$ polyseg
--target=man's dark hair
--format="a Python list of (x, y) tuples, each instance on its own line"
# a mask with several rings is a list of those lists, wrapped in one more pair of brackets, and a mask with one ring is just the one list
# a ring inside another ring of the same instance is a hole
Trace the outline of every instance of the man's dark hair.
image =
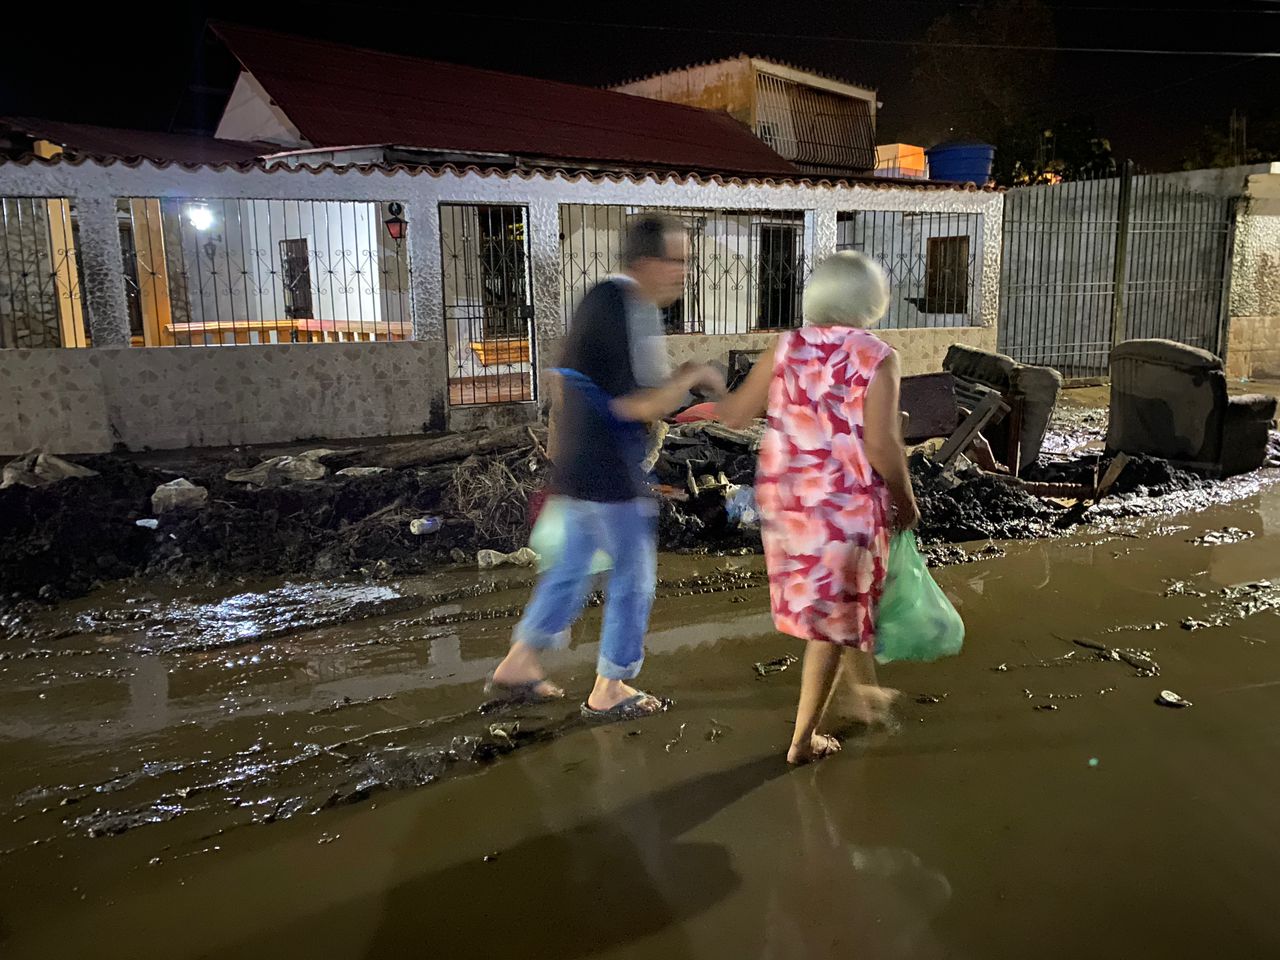
[(647, 258), (662, 258), (666, 256), (666, 237), (670, 234), (682, 235), (684, 228), (680, 221), (667, 214), (654, 213), (641, 215), (633, 219), (628, 223), (622, 243), (621, 261), (624, 267), (632, 266), (639, 260)]

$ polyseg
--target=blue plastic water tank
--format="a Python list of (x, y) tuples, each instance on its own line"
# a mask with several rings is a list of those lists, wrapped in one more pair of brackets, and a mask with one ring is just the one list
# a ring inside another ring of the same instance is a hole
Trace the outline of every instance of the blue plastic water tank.
[(958, 182), (972, 182), (979, 185), (987, 183), (991, 176), (994, 161), (995, 147), (976, 141), (951, 141), (934, 146), (926, 151), (931, 180)]

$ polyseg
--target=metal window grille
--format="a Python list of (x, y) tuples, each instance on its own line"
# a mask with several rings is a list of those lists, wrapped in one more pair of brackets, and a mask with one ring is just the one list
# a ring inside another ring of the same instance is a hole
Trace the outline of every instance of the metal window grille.
[(442, 204), (440, 210), (444, 308), (449, 362), (449, 402), (455, 406), (533, 401), (536, 397), (536, 347), (526, 208), (513, 205)]
[(1120, 176), (1067, 183), (1014, 188), (1006, 193), (1003, 232), (1000, 349), (1021, 362), (1055, 366), (1066, 376), (1100, 376), (1108, 373), (1110, 351), (1115, 343), (1130, 338), (1166, 338), (1220, 353), (1232, 210), (1230, 201), (1191, 190), (1168, 178), (1135, 176), (1128, 166)]
[(312, 200), (293, 201), (184, 198), (124, 198), (118, 201), (124, 259), (123, 269), (136, 346), (206, 346), (300, 342), (388, 341), (411, 338), (410, 277), (405, 241), (393, 239), (383, 222), (390, 217), (389, 203)]
[(71, 201), (64, 198), (0, 198), (0, 348), (89, 347), (89, 334), (81, 297), (81, 274), (78, 250), (78, 230)]
[(952, 327), (973, 325), (979, 305), (980, 266), (977, 252), (982, 249), (983, 215), (896, 211), (855, 211), (837, 214), (837, 250), (855, 250), (876, 259), (885, 269), (890, 282), (890, 301), (887, 315), (878, 325), (883, 328)]
[(757, 78), (757, 135), (786, 158), (805, 168), (844, 170), (873, 170), (876, 165), (875, 125), (872, 118), (870, 101), (809, 86), (766, 73), (758, 73)]
[(804, 220), (802, 212), (761, 213), (748, 211), (671, 209), (568, 204), (560, 206), (560, 231), (564, 316), (566, 330), (579, 304), (593, 286), (621, 268), (621, 246), (628, 220), (635, 215), (659, 211), (677, 218), (686, 228), (689, 244), (689, 265), (683, 298), (663, 312), (667, 333), (737, 334), (793, 327), (800, 323), (800, 299), (806, 271), (804, 249)]

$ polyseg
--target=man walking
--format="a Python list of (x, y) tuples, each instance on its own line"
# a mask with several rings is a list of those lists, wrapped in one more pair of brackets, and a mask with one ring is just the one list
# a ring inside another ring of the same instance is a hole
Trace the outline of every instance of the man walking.
[(538, 652), (567, 643), (568, 629), (582, 612), (591, 584), (591, 560), (599, 549), (614, 562), (607, 586), (596, 682), (581, 710), (586, 718), (598, 721), (633, 719), (661, 711), (662, 701), (627, 684), (639, 674), (656, 580), (656, 532), (658, 508), (643, 471), (645, 426), (676, 411), (694, 389), (717, 395), (725, 390), (723, 375), (706, 365), (685, 365), (672, 374), (659, 311), (682, 297), (689, 249), (683, 226), (675, 218), (647, 214), (630, 223), (623, 239), (622, 273), (606, 279), (589, 292), (576, 312), (564, 347), (551, 447), (554, 461), (552, 487), (566, 518), (565, 541), (559, 558), (539, 579), (523, 618), (515, 629), (511, 649), (492, 677), (491, 687), (511, 699), (541, 701), (564, 697), (563, 691), (545, 678)]

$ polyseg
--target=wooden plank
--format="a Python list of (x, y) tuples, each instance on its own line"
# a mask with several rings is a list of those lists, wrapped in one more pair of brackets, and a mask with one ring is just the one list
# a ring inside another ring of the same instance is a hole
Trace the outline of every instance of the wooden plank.
[(143, 325), (143, 341), (145, 346), (170, 346), (176, 342), (172, 333), (172, 313), (163, 232), (162, 214), (159, 199), (135, 199), (130, 200), (132, 228), (134, 232), (134, 253)]
[(992, 391), (984, 398), (945, 443), (939, 452), (936, 461), (945, 469), (951, 466), (957, 457), (970, 446), (982, 429), (995, 418), (1008, 412), (1009, 408), (998, 394)]
[(84, 330), (83, 308), (77, 266), (77, 253), (74, 233), (72, 229), (70, 208), (68, 201), (61, 199), (47, 200), (51, 245), (50, 256), (55, 268), (55, 284), (58, 300), (59, 322), (62, 346), (69, 348), (89, 346)]

